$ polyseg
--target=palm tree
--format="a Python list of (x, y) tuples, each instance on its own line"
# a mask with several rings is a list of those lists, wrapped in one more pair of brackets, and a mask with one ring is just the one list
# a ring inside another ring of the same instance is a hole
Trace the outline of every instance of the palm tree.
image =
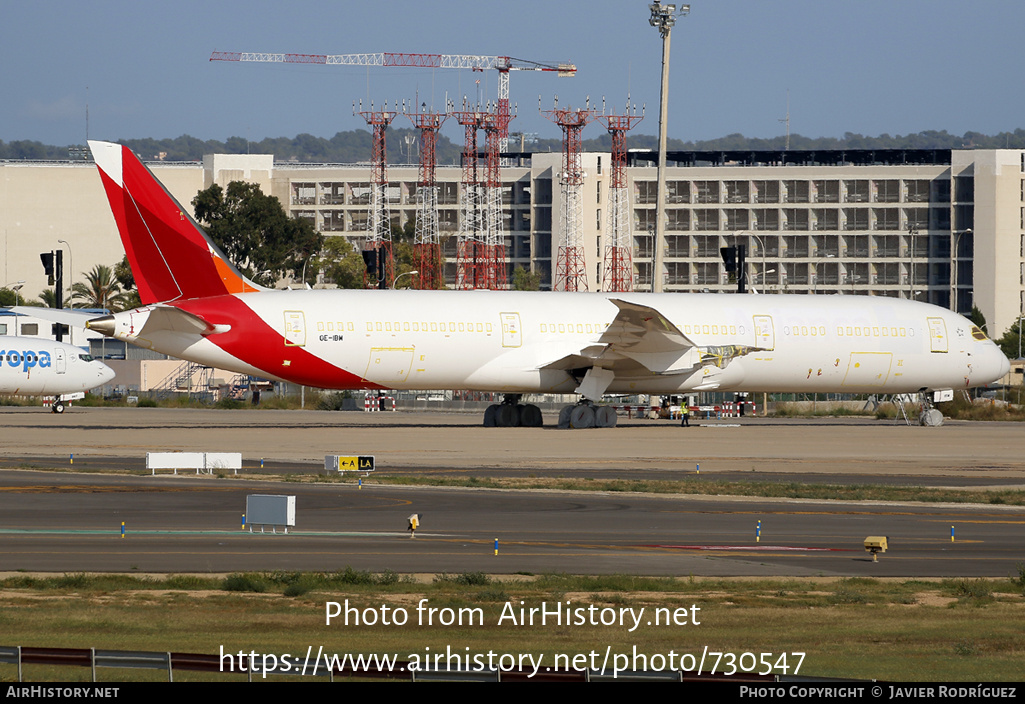
[(73, 299), (82, 303), (82, 307), (93, 308), (105, 308), (115, 312), (123, 309), (125, 296), (117, 279), (114, 275), (113, 268), (99, 263), (90, 271), (84, 274), (86, 281), (77, 283), (72, 286), (72, 295)]
[(54, 288), (46, 288), (38, 296), (39, 301), (41, 301), (43, 306), (49, 308), (56, 308), (56, 294)]

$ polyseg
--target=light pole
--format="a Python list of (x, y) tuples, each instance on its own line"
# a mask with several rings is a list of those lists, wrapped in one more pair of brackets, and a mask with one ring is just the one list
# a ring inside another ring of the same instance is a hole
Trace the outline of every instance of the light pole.
[(970, 235), (973, 234), (973, 229), (969, 228), (959, 232), (953, 232), (953, 245), (951, 251), (951, 309), (955, 312), (959, 312), (958, 267), (958, 246), (960, 237), (966, 234)]
[(413, 276), (419, 274), (419, 270), (414, 270), (402, 273), (397, 276), (393, 279), (392, 286), (393, 290), (397, 288), (396, 283), (404, 276)]
[[(66, 245), (68, 250), (69, 268), (72, 272), (74, 271), (72, 250), (70, 244), (64, 240), (58, 240), (58, 243)], [(71, 280), (69, 278), (68, 297), (68, 303), (73, 310), (72, 284)], [(74, 325), (68, 325), (69, 339), (69, 343), (73, 345)], [(63, 283), (63, 271), (62, 274), (61, 286)]]
[(915, 237), (917, 234), (917, 228), (912, 224), (908, 224), (909, 246), (910, 265), (909, 278), (909, 300), (914, 300), (914, 282), (915, 278), (914, 271), (914, 253)]
[(1020, 314), (1018, 321), (1018, 335), (1019, 339), (1018, 350), (1018, 360), (1022, 360), (1022, 321), (1025, 316)]
[[(762, 276), (763, 290), (764, 288), (764, 277), (769, 274), (775, 273), (775, 269), (764, 270), (766, 269), (762, 268), (764, 269), (760, 272), (756, 272), (753, 278), (756, 279), (760, 276)], [(755, 291), (754, 286), (755, 281), (752, 281), (752, 289)]]
[(302, 284), (304, 289), (306, 289), (306, 283), (305, 279), (307, 266), (310, 260), (317, 255), (316, 253), (312, 254), (305, 260), (302, 272), (301, 279)]
[(665, 181), (668, 99), (668, 78), (671, 36), (671, 30), (676, 21), (677, 14), (686, 15), (691, 7), (685, 4), (679, 6), (679, 12), (676, 5), (670, 4), (662, 5), (659, 0), (655, 0), (649, 7), (650, 13), (649, 24), (659, 30), (663, 45), (660, 94), (659, 133), (659, 147), (657, 175), (656, 235), (654, 246), (652, 281), (652, 292), (659, 293), (663, 292), (662, 271), (664, 257), (662, 249), (664, 239), (665, 223), (666, 179)]
[[(762, 262), (762, 271), (765, 272), (766, 263), (765, 254), (765, 249), (764, 244), (759, 236), (747, 231), (741, 231), (739, 234), (748, 235), (746, 236), (752, 237), (758, 242), (760, 250)], [(736, 232), (734, 235), (735, 241), (738, 234)]]
[[(9, 283), (5, 284), (3, 288), (7, 289), (8, 288), (15, 293), (16, 297), (15, 306), (20, 306), (20, 289), (25, 285), (25, 280), (18, 280), (13, 286)], [(17, 322), (17, 317), (15, 317), (13, 323), (15, 327), (14, 335), (18, 335), (20, 327)]]
[(19, 280), (13, 284), (9, 283), (5, 284), (3, 288), (8, 288), (16, 294), (16, 306), (19, 306), (20, 304), (19, 292), (26, 282), (26, 280)]
[[(1017, 360), (1020, 362), (1022, 358), (1022, 321), (1025, 316), (1020, 313), (1018, 321), (1018, 335), (1019, 339)], [(1025, 386), (1025, 373), (1023, 375), (1019, 385), (1018, 400), (1018, 405), (1021, 405), (1021, 395), (1022, 387)]]
[[(58, 240), (58, 242), (67, 246), (69, 261), (69, 268), (72, 272), (74, 271), (72, 250), (70, 244), (64, 240)], [(69, 279), (68, 296), (69, 307), (73, 309), (73, 303), (71, 282)]]

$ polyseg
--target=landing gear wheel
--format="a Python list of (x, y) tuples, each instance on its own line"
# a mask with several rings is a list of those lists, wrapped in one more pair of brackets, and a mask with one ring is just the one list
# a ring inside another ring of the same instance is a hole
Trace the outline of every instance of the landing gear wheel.
[(58, 400), (53, 403), (51, 409), (53, 413), (58, 414), (62, 414), (65, 410), (65, 404), (62, 400)]
[(595, 426), (595, 412), (593, 407), (588, 405), (579, 405), (572, 408), (569, 421), (570, 427), (575, 429), (580, 428), (591, 428)]
[(495, 415), (495, 424), (500, 427), (516, 427), (520, 425), (520, 419), (519, 406), (508, 404), (502, 404), (497, 407)]
[(615, 409), (609, 406), (600, 406), (595, 408), (595, 426), (601, 428), (612, 428), (616, 426), (617, 422), (617, 415)]
[(560, 411), (558, 423), (558, 428), (563, 429), (570, 429), (570, 417), (575, 407), (573, 406), (565, 406)]
[(483, 423), (484, 427), (497, 427), (497, 421), (498, 411), (500, 407), (498, 404), (491, 404), (485, 411)]
[(520, 422), (523, 427), (543, 427), (543, 416), (541, 410), (536, 405), (530, 404), (522, 406), (520, 417)]

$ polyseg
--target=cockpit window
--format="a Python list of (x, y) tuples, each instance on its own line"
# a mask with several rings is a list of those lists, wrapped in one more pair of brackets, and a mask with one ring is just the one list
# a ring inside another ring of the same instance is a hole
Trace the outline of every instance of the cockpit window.
[(91, 355), (87, 354), (79, 354), (79, 359), (86, 362), (90, 362), (94, 359)]
[(977, 326), (972, 326), (972, 335), (973, 339), (980, 341), (986, 340), (987, 338), (984, 332)]

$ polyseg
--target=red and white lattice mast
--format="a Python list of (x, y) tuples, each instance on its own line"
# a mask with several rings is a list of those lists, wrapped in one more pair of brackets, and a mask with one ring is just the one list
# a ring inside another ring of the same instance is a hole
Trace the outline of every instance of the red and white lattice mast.
[(420, 132), (421, 147), (417, 196), (417, 208), (413, 257), (413, 266), (419, 273), (415, 278), (415, 288), (432, 290), (442, 288), (443, 281), (438, 204), (438, 189), (436, 177), (436, 146), (438, 133), (448, 114), (428, 112), (424, 103), (419, 112), (406, 114)]
[(555, 108), (541, 112), (563, 129), (562, 202), (561, 223), (562, 229), (557, 255), (553, 285), (553, 290), (570, 291), (588, 291), (585, 258), (581, 235), (582, 219), (582, 196), (583, 174), (581, 163), (581, 131), (594, 117), (595, 111), (588, 109), (559, 108), (556, 99)]
[(483, 276), (482, 267), (478, 265), (484, 254), (484, 191), (483, 176), (479, 163), (477, 134), (487, 120), (487, 113), (478, 106), (469, 110), (465, 104), (462, 111), (449, 110), (464, 128), (465, 138), (462, 156), (462, 176), (460, 201), (461, 225), (458, 235), (456, 288), (461, 291), (482, 288)]
[(364, 277), (364, 287), (369, 288), (389, 288), (394, 278), (394, 268), (392, 254), (391, 221), (387, 193), (388, 185), (386, 151), (386, 130), (398, 112), (387, 110), (387, 102), (382, 110), (374, 110), (373, 105), (369, 111), (362, 111), (362, 101), (360, 101), (360, 110), (353, 112), (363, 117), (373, 130), (373, 140), (371, 164), (370, 201), (368, 213), (366, 242), (362, 253), (368, 269)]
[(484, 243), (483, 256), (478, 264), (481, 268), (482, 288), (498, 290), (507, 288), (508, 279), (505, 262), (505, 243), (503, 221), (502, 183), (501, 172), (502, 161), (501, 154), (507, 142), (508, 126), (512, 118), (507, 100), (504, 107), (500, 104), (496, 105), (488, 112), (482, 126), (485, 133), (484, 205)]
[(610, 187), (608, 191), (608, 224), (603, 238), (604, 261), (602, 272), (601, 290), (609, 292), (629, 292), (633, 290), (632, 239), (629, 224), (629, 212), (626, 173), (626, 133), (644, 118), (636, 113), (636, 107), (631, 113), (628, 97), (626, 114), (603, 114), (597, 117), (610, 133), (612, 144), (612, 163)]

